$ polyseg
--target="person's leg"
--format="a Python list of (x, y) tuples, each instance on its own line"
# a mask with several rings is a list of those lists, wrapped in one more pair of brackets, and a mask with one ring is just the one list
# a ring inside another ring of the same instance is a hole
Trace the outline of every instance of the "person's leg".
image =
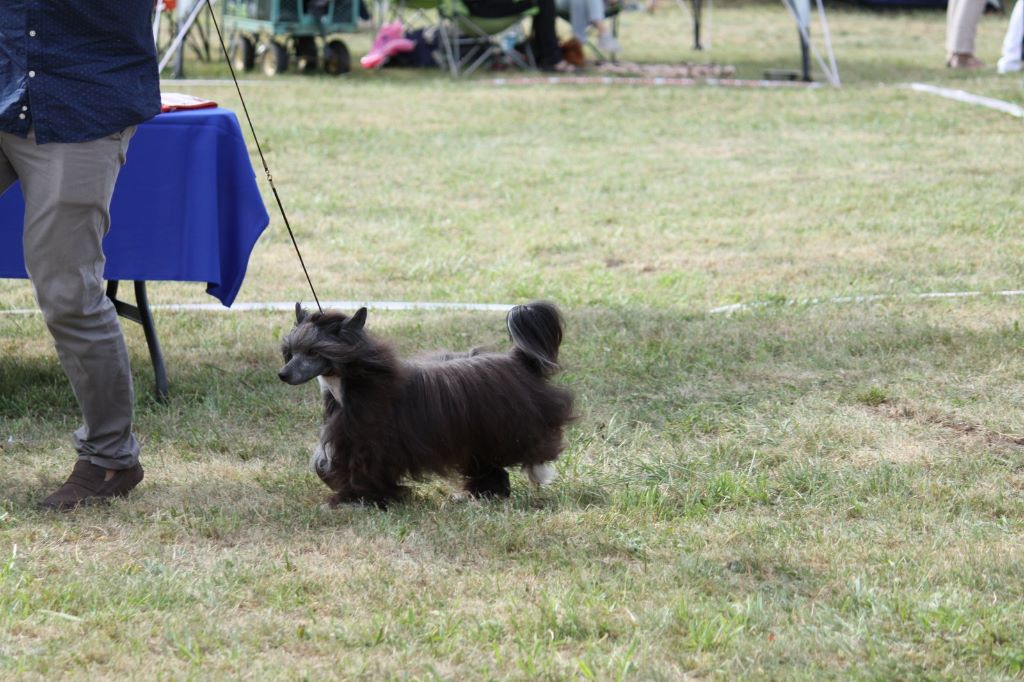
[(613, 56), (621, 52), (621, 45), (613, 33), (606, 20), (604, 0), (587, 0), (589, 9), (588, 10), (592, 22), (598, 33), (598, 49), (604, 53)]
[(1002, 53), (997, 65), (997, 72), (1002, 73), (1007, 73), (1019, 71), (1024, 67), (1024, 0), (1017, 0), (1011, 13), (1007, 29), (1002, 46)]
[(590, 15), (588, 11), (588, 0), (568, 0), (568, 4), (570, 23), (572, 28), (573, 36), (583, 45), (587, 44), (587, 31), (590, 20)]
[(538, 0), (536, 4), (538, 12), (532, 19), (533, 40), (537, 63), (540, 68), (546, 70), (552, 69), (562, 60), (558, 42), (556, 28), (556, 13), (554, 0)]
[(959, 14), (962, 10), (962, 5), (968, 0), (947, 0), (947, 20), (945, 46), (948, 59), (954, 52), (955, 48)]
[[(73, 436), (80, 463), (107, 470), (106, 481), (114, 480), (113, 471), (130, 473), (129, 478), (141, 480), (141, 469), (138, 465), (139, 445), (131, 430), (134, 398), (128, 355), (116, 311), (105, 294), (103, 276), (105, 261), (101, 243), (110, 226), (109, 207), (116, 179), (124, 160), (133, 128), (125, 132), (87, 143), (36, 145), (32, 135), (27, 139), (7, 138), (8, 157), (21, 180), (26, 209), (23, 241), (25, 262), (43, 317), (52, 335), (60, 359), (82, 411), (84, 424)], [(105, 496), (102, 491), (93, 491), (94, 495)]]
[(962, 66), (970, 68), (976, 68), (981, 65), (974, 57), (975, 41), (977, 26), (986, 4), (986, 0), (950, 0), (947, 9), (947, 53), (952, 61), (951, 66)]
[(0, 195), (3, 195), (6, 190), (17, 180), (17, 176), (6, 155), (4, 149), (5, 139), (12, 136), (6, 133), (0, 133)]
[(595, 26), (599, 31), (608, 30), (604, 28), (605, 12), (605, 7), (604, 0), (585, 0), (586, 12), (589, 22)]

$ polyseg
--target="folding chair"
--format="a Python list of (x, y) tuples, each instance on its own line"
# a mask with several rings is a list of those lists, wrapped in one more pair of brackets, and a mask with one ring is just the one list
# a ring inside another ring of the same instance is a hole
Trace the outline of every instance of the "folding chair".
[(536, 7), (531, 7), (522, 12), (513, 15), (500, 17), (473, 16), (463, 0), (439, 0), (438, 11), (441, 18), (441, 36), (445, 63), (452, 77), (466, 76), (498, 57), (504, 58), (508, 63), (523, 68), (535, 68), (535, 62), (529, 42), (525, 41), (525, 56), (519, 54), (514, 46), (526, 37), (520, 25), (525, 18), (534, 16), (538, 11)]
[(376, 21), (378, 27), (390, 21), (399, 20), (407, 29), (424, 28), (435, 25), (434, 11), (438, 9), (439, 0), (382, 0), (378, 0)]

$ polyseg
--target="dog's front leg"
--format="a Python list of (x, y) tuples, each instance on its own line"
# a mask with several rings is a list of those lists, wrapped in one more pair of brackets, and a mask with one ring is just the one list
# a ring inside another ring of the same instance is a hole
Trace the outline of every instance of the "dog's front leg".
[(338, 489), (338, 485), (332, 485), (331, 479), (336, 478), (333, 471), (334, 467), (333, 461), (334, 447), (326, 440), (326, 428), (321, 426), (320, 433), (320, 440), (317, 446), (313, 451), (311, 455), (309, 464), (312, 471), (326, 484), (333, 489)]
[(321, 480), (325, 480), (325, 477), (331, 472), (331, 455), (332, 449), (330, 444), (320, 442), (313, 451), (310, 458), (309, 464), (311, 471), (318, 475)]

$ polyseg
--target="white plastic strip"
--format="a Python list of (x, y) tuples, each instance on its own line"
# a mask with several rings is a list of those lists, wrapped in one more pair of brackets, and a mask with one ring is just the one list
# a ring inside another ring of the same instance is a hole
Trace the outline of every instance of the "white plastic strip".
[(823, 298), (790, 299), (782, 302), (764, 301), (731, 304), (710, 309), (707, 314), (724, 314), (760, 308), (776, 306), (808, 306), (826, 303), (867, 303), (888, 300), (916, 300), (939, 299), (974, 298), (986, 296), (1003, 297), (1007, 298), (1024, 296), (1024, 290), (1006, 290), (993, 292), (972, 291), (962, 292), (927, 292), (915, 294), (888, 294), (858, 295)]
[(826, 52), (830, 63), (832, 73), (834, 77), (834, 85), (841, 86), (838, 68), (831, 39), (831, 35), (830, 30), (822, 0), (817, 0), (817, 7), (819, 16), (819, 20), (822, 28)]
[(963, 103), (984, 107), (1005, 113), (1018, 118), (1024, 118), (1024, 107), (1006, 101), (973, 94), (965, 91), (915, 82), (902, 86), (918, 92), (922, 92), (935, 95)]
[[(175, 51), (181, 46), (201, 11), (206, 7), (208, 1), (204, 0), (201, 2), (197, 2), (189, 15), (183, 23), (179, 31), (166, 50), (158, 65), (158, 73), (162, 73), (167, 64), (173, 56)], [(217, 0), (209, 0), (210, 10), (214, 11), (212, 6)]]
[[(485, 303), (431, 302), (374, 301), (324, 301), (321, 306), (326, 309), (355, 310), (363, 306), (375, 310), (407, 311), (414, 310), (453, 310), (507, 312), (514, 304)], [(232, 313), (258, 311), (294, 311), (295, 302), (236, 302), (230, 309), (220, 304), (212, 303), (188, 303), (157, 305), (150, 306), (151, 310), (169, 312), (193, 312)], [(4, 315), (29, 315), (38, 313), (38, 309), (10, 309), (0, 311)], [(313, 302), (303, 304), (308, 308), (316, 307)]]
[(796, 81), (779, 81), (708, 77), (704, 78), (674, 77), (629, 77), (607, 76), (536, 76), (530, 77), (497, 78), (482, 82), (495, 86), (564, 85), (617, 85), (640, 86), (699, 86), (753, 88), (806, 88), (813, 89), (821, 86), (820, 83)]
[[(808, 306), (824, 304), (867, 303), (889, 300), (917, 300), (975, 298), (987, 296), (1009, 298), (1024, 297), (1024, 290), (1006, 290), (991, 292), (976, 291), (954, 292), (926, 292), (915, 294), (869, 294), (819, 298), (789, 299), (782, 302), (770, 301), (758, 301), (718, 306), (707, 311), (709, 315), (724, 314), (776, 306)], [(324, 309), (354, 310), (364, 306), (373, 310), (403, 311), (424, 310), (456, 310), (484, 312), (508, 312), (514, 304), (492, 303), (374, 301), (326, 301), (322, 304)], [(294, 302), (237, 302), (230, 309), (215, 303), (188, 303), (157, 305), (151, 306), (151, 310), (167, 312), (188, 312), (233, 313), (260, 311), (294, 311)], [(33, 315), (39, 313), (38, 309), (0, 309), (0, 315)], [(307, 302), (306, 308), (313, 306)]]

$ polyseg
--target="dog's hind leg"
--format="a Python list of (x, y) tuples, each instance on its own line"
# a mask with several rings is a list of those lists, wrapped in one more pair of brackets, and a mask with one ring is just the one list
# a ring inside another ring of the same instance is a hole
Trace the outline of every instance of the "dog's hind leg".
[(469, 472), (464, 472), (465, 479), (464, 488), (472, 497), (509, 497), (511, 493), (511, 488), (509, 476), (506, 470), (500, 467), (481, 467)]

